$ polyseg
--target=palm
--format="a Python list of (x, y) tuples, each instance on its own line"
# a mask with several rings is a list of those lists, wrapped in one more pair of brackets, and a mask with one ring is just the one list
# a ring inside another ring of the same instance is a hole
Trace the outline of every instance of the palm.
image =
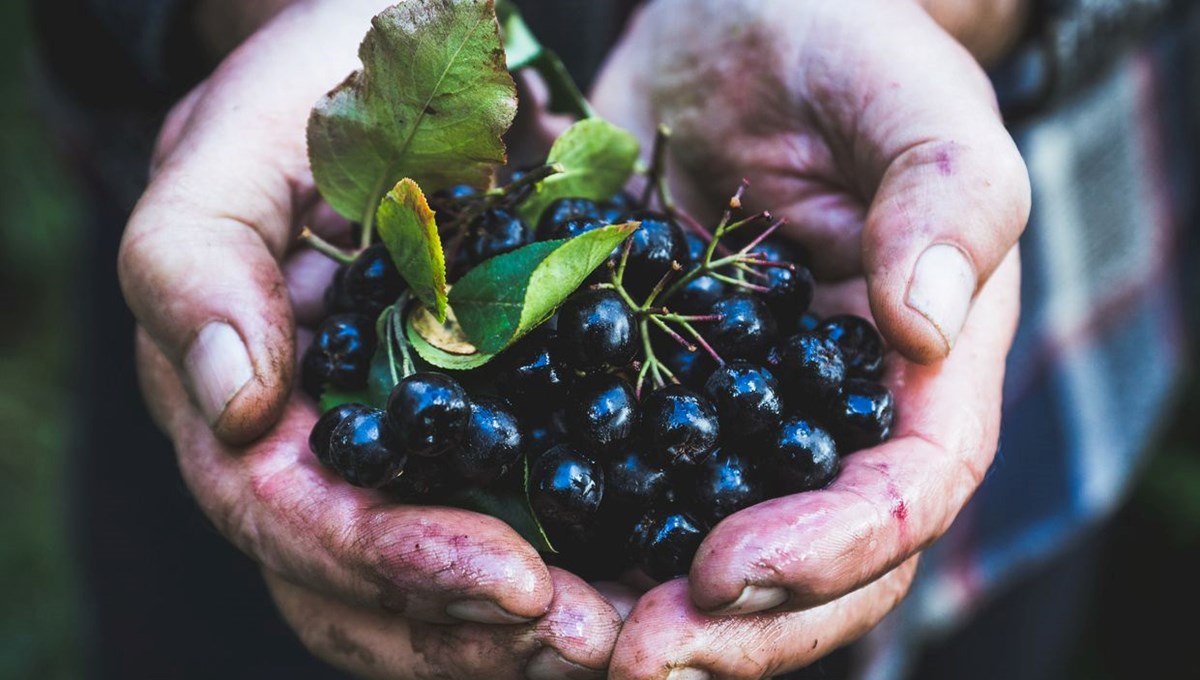
[[(759, 675), (805, 664), (868, 630), (901, 599), (912, 576), (916, 554), (944, 533), (979, 484), (996, 451), (1004, 364), (1018, 317), (1019, 259), (1011, 246), (1028, 210), (1023, 166), (995, 113), (988, 82), (970, 57), (908, 3), (663, 2), (652, 5), (637, 19), (598, 82), (593, 98), (599, 111), (648, 140), (659, 122), (671, 128), (671, 184), (678, 201), (707, 222), (742, 178), (750, 182), (744, 205), (788, 219), (787, 234), (806, 246), (819, 284), (815, 309), (822, 314), (852, 312), (874, 319), (891, 347), (885, 381), (895, 395), (897, 419), (891, 441), (846, 457), (838, 478), (824, 490), (767, 501), (725, 519), (705, 539), (687, 580), (666, 583), (644, 594), (628, 620), (614, 654), (613, 669), (633, 677), (660, 677), (664, 667), (694, 666), (721, 676)], [(932, 242), (960, 243), (987, 282), (977, 291), (960, 332), (948, 332), (914, 310), (905, 298), (916, 257)], [(747, 635), (728, 635), (730, 621), (705, 612), (746, 613), (762, 610), (766, 601), (787, 613), (744, 618)], [(747, 585), (777, 593), (750, 606), (735, 605)], [(787, 643), (792, 635), (813, 636), (804, 645)]]

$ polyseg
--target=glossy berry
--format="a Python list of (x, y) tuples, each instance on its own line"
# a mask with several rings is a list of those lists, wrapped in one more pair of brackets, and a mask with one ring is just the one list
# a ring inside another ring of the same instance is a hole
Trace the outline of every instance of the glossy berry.
[(717, 352), (726, 360), (744, 359), (752, 361), (761, 360), (776, 338), (776, 323), (767, 306), (758, 298), (747, 294), (739, 293), (724, 297), (712, 306), (710, 313), (719, 316), (719, 320), (702, 324), (699, 329)]
[(627, 220), (630, 214), (636, 210), (637, 200), (627, 192), (621, 191), (600, 205), (600, 218), (606, 224), (614, 224), (621, 223)]
[(791, 320), (807, 311), (815, 291), (815, 283), (810, 270), (802, 265), (793, 264), (792, 268), (774, 267), (764, 267), (760, 270), (767, 278), (756, 282), (769, 289), (761, 295), (778, 320)]
[(637, 445), (626, 448), (619, 453), (608, 458), (604, 463), (605, 475), (605, 486), (604, 507), (614, 515), (628, 517), (632, 520), (644, 513), (656, 499), (664, 498), (672, 493), (666, 473), (661, 469), (653, 465)]
[(406, 461), (406, 454), (398, 448), (392, 437), (383, 411), (364, 407), (354, 411), (335, 426), (330, 434), (329, 453), (331, 467), (350, 484), (360, 487), (377, 488), (394, 479), (402, 470)]
[(582, 218), (599, 221), (600, 217), (600, 211), (595, 201), (584, 198), (569, 197), (557, 199), (547, 206), (540, 217), (536, 229), (536, 236), (539, 241), (549, 240), (560, 237), (551, 235), (558, 224), (571, 220)]
[(774, 375), (766, 368), (746, 362), (730, 362), (715, 370), (705, 383), (705, 392), (716, 408), (722, 427), (722, 433), (736, 441), (742, 437), (754, 438), (766, 434), (777, 427), (784, 407), (779, 384)]
[(894, 404), (891, 392), (880, 384), (860, 379), (852, 379), (847, 381), (830, 417), (830, 423), (843, 453), (848, 453), (880, 444), (890, 438), (894, 415)]
[[(640, 221), (640, 226), (629, 238), (629, 253), (623, 283), (635, 300), (641, 301), (672, 267), (672, 262), (684, 263), (687, 258), (687, 246), (684, 233), (677, 223), (663, 214), (647, 211), (638, 211), (629, 216), (629, 220)], [(616, 252), (619, 258), (620, 248)]]
[(349, 417), (367, 408), (363, 404), (349, 403), (337, 406), (327, 411), (319, 417), (310, 432), (308, 443), (310, 449), (320, 462), (327, 466), (331, 465), (330, 452), (330, 443), (334, 428)]
[(702, 275), (691, 280), (669, 299), (665, 300), (665, 304), (671, 311), (689, 315), (704, 315), (708, 314), (717, 301), (725, 296), (727, 288), (724, 283), (709, 275)]
[(463, 479), (479, 485), (486, 485), (506, 474), (519, 461), (523, 448), (523, 434), (516, 416), (507, 402), (496, 397), (480, 397), (471, 400), (469, 421), (462, 444), (454, 449), (450, 455), (454, 468)]
[(664, 581), (686, 574), (706, 532), (704, 526), (690, 515), (675, 508), (650, 510), (636, 525), (631, 541), (635, 562), (649, 577), (658, 581)]
[(832, 435), (809, 419), (801, 417), (791, 417), (784, 420), (772, 445), (766, 448), (763, 455), (763, 464), (776, 492), (782, 495), (812, 490), (824, 487), (833, 480), (839, 470), (839, 450)]
[(559, 527), (577, 526), (586, 523), (596, 512), (600, 505), (604, 491), (603, 469), (577, 448), (567, 445), (558, 445), (546, 451), (533, 460), (530, 467), (528, 492), (530, 504), (537, 517), (544, 522)]
[(814, 333), (801, 333), (787, 339), (782, 346), (781, 376), (790, 401), (788, 405), (823, 412), (837, 397), (846, 378), (845, 364), (840, 351), (833, 341), (822, 335)]
[(639, 419), (639, 408), (633, 387), (620, 376), (609, 374), (597, 374), (580, 380), (573, 386), (566, 408), (568, 431), (574, 440), (593, 450), (606, 450), (627, 439), (632, 435)]
[(327, 317), (320, 325), (302, 360), (302, 386), (315, 399), (326, 385), (347, 391), (365, 387), (370, 364), (376, 345), (376, 334), (373, 319), (361, 314), (347, 313)]
[(492, 257), (513, 251), (533, 241), (533, 233), (526, 223), (514, 214), (502, 209), (495, 208), (486, 211), (472, 224), (469, 232), (464, 241), (459, 255), (464, 271)]
[(846, 364), (847, 373), (850, 377), (876, 380), (882, 375), (884, 351), (882, 338), (870, 321), (855, 315), (844, 314), (830, 317), (820, 324), (818, 332), (832, 340), (838, 345)]
[(580, 370), (589, 370), (604, 367), (623, 367), (633, 362), (640, 342), (640, 335), (634, 313), (616, 291), (604, 289), (589, 289), (574, 293), (559, 309), (557, 326), (559, 346), (567, 363)]
[(690, 351), (685, 347), (673, 342), (661, 350), (656, 350), (657, 356), (676, 377), (683, 384), (694, 389), (703, 389), (707, 379), (718, 366), (716, 362), (705, 350), (698, 348), (694, 351)]
[(497, 383), (502, 394), (520, 404), (529, 404), (542, 408), (548, 402), (552, 402), (565, 397), (573, 376), (561, 357), (556, 335), (553, 331), (538, 330), (502, 354), (497, 361)]
[(690, 506), (699, 517), (710, 524), (715, 524), (727, 516), (764, 500), (766, 493), (758, 471), (747, 456), (741, 455), (726, 447), (722, 447), (697, 466), (691, 477), (691, 501)]
[(387, 406), (389, 421), (400, 444), (407, 453), (418, 456), (438, 456), (459, 445), (462, 441), (467, 429), (470, 413), (469, 402), (465, 391), (459, 383), (445, 374), (433, 372), (418, 372), (403, 378), (392, 390)]
[(709, 456), (716, 445), (721, 430), (716, 411), (708, 400), (695, 392), (681, 385), (668, 385), (648, 395), (642, 405), (641, 434), (652, 460), (669, 469), (674, 467), (695, 465)]
[(561, 239), (570, 239), (587, 232), (595, 230), (607, 225), (605, 221), (600, 218), (588, 217), (580, 217), (566, 220), (549, 226), (545, 229), (538, 232), (538, 241)]
[(362, 313), (374, 320), (384, 308), (394, 303), (407, 287), (405, 282), (398, 272), (389, 253), (383, 244), (375, 244), (362, 251), (346, 268), (341, 282), (343, 299), (351, 306), (347, 311), (354, 311)]

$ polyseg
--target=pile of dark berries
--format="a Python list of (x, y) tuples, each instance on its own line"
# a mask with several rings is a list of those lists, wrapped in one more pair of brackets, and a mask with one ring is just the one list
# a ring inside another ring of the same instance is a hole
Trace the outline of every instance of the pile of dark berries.
[[(439, 222), (458, 226), (444, 237), (450, 281), (482, 261), (538, 240), (568, 238), (608, 224), (639, 220), (641, 227), (560, 307), (554, 317), (482, 367), (468, 371), (443, 371), (415, 360), (412, 372), (398, 380), (383, 410), (349, 402), (329, 409), (315, 423), (309, 442), (315, 456), (352, 485), (381, 489), (403, 503), (438, 504), (466, 488), (520, 490), (556, 552), (546, 558), (590, 577), (611, 577), (636, 567), (658, 581), (685, 574), (704, 535), (724, 517), (769, 498), (823, 488), (837, 476), (841, 457), (889, 438), (893, 419), (893, 398), (881, 381), (885, 347), (871, 322), (852, 314), (819, 318), (809, 311), (815, 285), (800, 253), (771, 233), (779, 225), (765, 213), (732, 223), (729, 210), (711, 237), (668, 212), (647, 211), (625, 193), (605, 202), (572, 197), (551, 203), (535, 226), (521, 221), (512, 207), (529, 193), (518, 188), (491, 198), (462, 187), (433, 196)], [(378, 342), (377, 318), (405, 292), (405, 285), (382, 245), (372, 245), (339, 269), (326, 294), (328, 314), (303, 357), (302, 386), (315, 397), (330, 389), (348, 392), (365, 390)]]

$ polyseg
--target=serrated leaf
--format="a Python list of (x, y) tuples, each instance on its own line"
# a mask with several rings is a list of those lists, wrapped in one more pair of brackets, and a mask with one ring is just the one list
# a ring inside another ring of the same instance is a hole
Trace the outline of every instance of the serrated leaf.
[[(464, 371), (480, 367), (492, 359), (496, 354), (476, 351), (472, 353), (451, 352), (437, 346), (424, 337), (414, 322), (417, 314), (427, 310), (415, 309), (405, 320), (405, 333), (410, 345), (417, 353), (420, 358), (436, 367), (448, 370)], [(452, 333), (452, 329), (447, 328), (446, 333)], [(451, 323), (449, 317), (445, 323)]]
[(449, 294), (450, 303), (465, 334), (482, 353), (497, 354), (551, 316), (555, 309), (599, 266), (609, 257), (615, 247), (637, 229), (640, 223), (631, 222), (619, 225), (611, 225), (581, 234), (571, 239), (538, 242), (490, 259), (471, 270), (456, 283)]
[(441, 321), (446, 316), (447, 292), (445, 258), (434, 215), (419, 186), (411, 178), (404, 178), (390, 191), (379, 205), (377, 223), (380, 236), (399, 272), (420, 301), (435, 312)]
[(543, 47), (536, 38), (525, 22), (516, 6), (509, 0), (497, 0), (496, 5), (497, 18), (500, 24), (506, 55), (507, 66), (510, 71), (514, 71), (531, 64), (543, 51)]
[(562, 171), (540, 182), (535, 192), (522, 203), (518, 210), (521, 217), (531, 224), (536, 224), (543, 210), (557, 198), (582, 197), (598, 200), (608, 199), (625, 187), (632, 173), (639, 154), (639, 143), (632, 134), (602, 119), (590, 118), (575, 123), (560, 135), (551, 148), (547, 160), (547, 164), (558, 164)]
[(529, 506), (524, 494), (515, 491), (474, 488), (466, 488), (455, 492), (446, 499), (446, 504), (481, 513), (498, 518), (505, 522), (540, 552), (556, 552)]
[(364, 66), (317, 103), (308, 122), (308, 150), (315, 181), (324, 199), (340, 214), (371, 229), (381, 197), (403, 177), (410, 177), (430, 191), (464, 182), (481, 188), (490, 182), (494, 166), (507, 160), (501, 138), (512, 122), (517, 106), (515, 85), (507, 70), (492, 0), (440, 0), (436, 2), (402, 2), (376, 15), (358, 53)]

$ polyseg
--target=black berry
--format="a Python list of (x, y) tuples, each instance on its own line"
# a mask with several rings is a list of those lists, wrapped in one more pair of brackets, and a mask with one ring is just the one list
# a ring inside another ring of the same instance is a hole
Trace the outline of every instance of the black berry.
[(754, 361), (762, 358), (776, 338), (776, 323), (767, 306), (759, 299), (750, 295), (739, 293), (721, 299), (712, 306), (710, 313), (719, 317), (719, 320), (703, 324), (700, 330), (722, 358), (729, 360), (742, 359)]
[(536, 236), (539, 241), (550, 240), (564, 237), (555, 235), (558, 225), (569, 220), (584, 219), (600, 222), (600, 211), (595, 201), (584, 198), (561, 198), (554, 201), (544, 209), (536, 228)]
[(890, 438), (894, 416), (894, 406), (892, 394), (887, 388), (877, 383), (860, 379), (852, 379), (847, 381), (831, 415), (831, 424), (843, 454), (880, 444)]
[(757, 469), (746, 456), (741, 455), (723, 446), (695, 468), (691, 483), (691, 507), (700, 518), (711, 524), (715, 524), (725, 517), (765, 499), (766, 494)]
[(341, 284), (344, 298), (350, 306), (349, 311), (361, 312), (374, 320), (384, 308), (394, 303), (407, 286), (398, 272), (386, 247), (382, 244), (375, 244), (365, 249), (346, 268)]
[(610, 374), (597, 374), (580, 380), (573, 386), (566, 408), (569, 432), (575, 440), (593, 450), (605, 450), (629, 438), (633, 433), (639, 419), (639, 408), (633, 387), (625, 380), (618, 376)]
[(804, 417), (790, 417), (783, 422), (772, 446), (767, 447), (764, 453), (764, 465), (777, 492), (782, 495), (812, 490), (824, 487), (836, 477), (839, 467), (839, 454), (837, 446), (831, 434)]
[(595, 513), (600, 505), (604, 491), (603, 471), (594, 461), (579, 450), (569, 445), (558, 445), (546, 451), (534, 459), (530, 467), (528, 492), (531, 506), (539, 519), (554, 526), (569, 527), (585, 524)]
[(330, 436), (329, 453), (331, 467), (350, 484), (360, 487), (377, 488), (394, 479), (402, 471), (407, 457), (396, 445), (388, 428), (384, 412), (378, 409), (360, 408), (351, 413), (334, 427)]
[(833, 341), (822, 335), (814, 333), (801, 333), (787, 339), (783, 345), (781, 369), (785, 388), (791, 401), (790, 405), (821, 412), (827, 409), (838, 396), (846, 377), (845, 364), (840, 351)]
[(361, 404), (349, 403), (337, 406), (327, 411), (318, 418), (311, 431), (308, 440), (310, 449), (320, 462), (328, 467), (331, 463), (330, 454), (330, 445), (333, 429), (344, 420), (364, 409), (369, 408)]
[(842, 353), (846, 366), (847, 373), (850, 377), (876, 380), (882, 375), (884, 351), (882, 338), (870, 321), (855, 315), (844, 314), (830, 317), (820, 324), (817, 331), (835, 342)]
[(492, 257), (513, 251), (533, 241), (533, 233), (523, 220), (508, 211), (496, 208), (485, 211), (473, 224), (464, 241), (459, 255), (464, 271)]
[(722, 425), (723, 434), (735, 440), (740, 437), (758, 437), (776, 428), (783, 410), (783, 403), (778, 381), (770, 371), (763, 367), (746, 362), (732, 362), (714, 370), (705, 384), (705, 392), (714, 404)]
[(716, 446), (720, 431), (717, 414), (711, 403), (695, 392), (681, 385), (668, 385), (651, 393), (642, 404), (642, 437), (653, 460), (666, 467), (689, 466), (704, 460)]
[(637, 523), (631, 541), (636, 564), (650, 577), (658, 581), (664, 581), (686, 574), (706, 532), (702, 524), (690, 515), (676, 509), (656, 510), (652, 509)]
[(418, 372), (404, 378), (393, 388), (387, 404), (387, 412), (391, 426), (400, 444), (408, 454), (420, 456), (438, 456), (459, 445), (462, 441), (468, 425), (470, 410), (466, 392), (458, 382), (444, 374), (433, 372)]
[(651, 292), (652, 288), (672, 269), (672, 262), (684, 263), (687, 258), (687, 246), (683, 230), (673, 220), (662, 214), (646, 211), (638, 211), (629, 216), (629, 220), (640, 221), (640, 226), (629, 238), (629, 254), (623, 281), (626, 288), (635, 299), (639, 301)]
[(561, 307), (558, 313), (558, 340), (565, 359), (572, 367), (587, 370), (605, 367), (622, 367), (631, 363), (636, 355), (640, 340), (637, 322), (632, 311), (617, 292), (605, 289), (589, 289), (574, 293)]
[(374, 320), (362, 314), (348, 313), (327, 317), (320, 325), (302, 360), (302, 383), (305, 390), (316, 399), (325, 385), (344, 390), (360, 389), (365, 386), (370, 364), (376, 345)]
[(519, 461), (522, 452), (523, 438), (518, 419), (506, 401), (492, 397), (479, 397), (470, 401), (470, 415), (464, 439), (461, 446), (455, 448), (450, 455), (454, 468), (463, 479), (479, 485), (486, 485), (502, 476)]

